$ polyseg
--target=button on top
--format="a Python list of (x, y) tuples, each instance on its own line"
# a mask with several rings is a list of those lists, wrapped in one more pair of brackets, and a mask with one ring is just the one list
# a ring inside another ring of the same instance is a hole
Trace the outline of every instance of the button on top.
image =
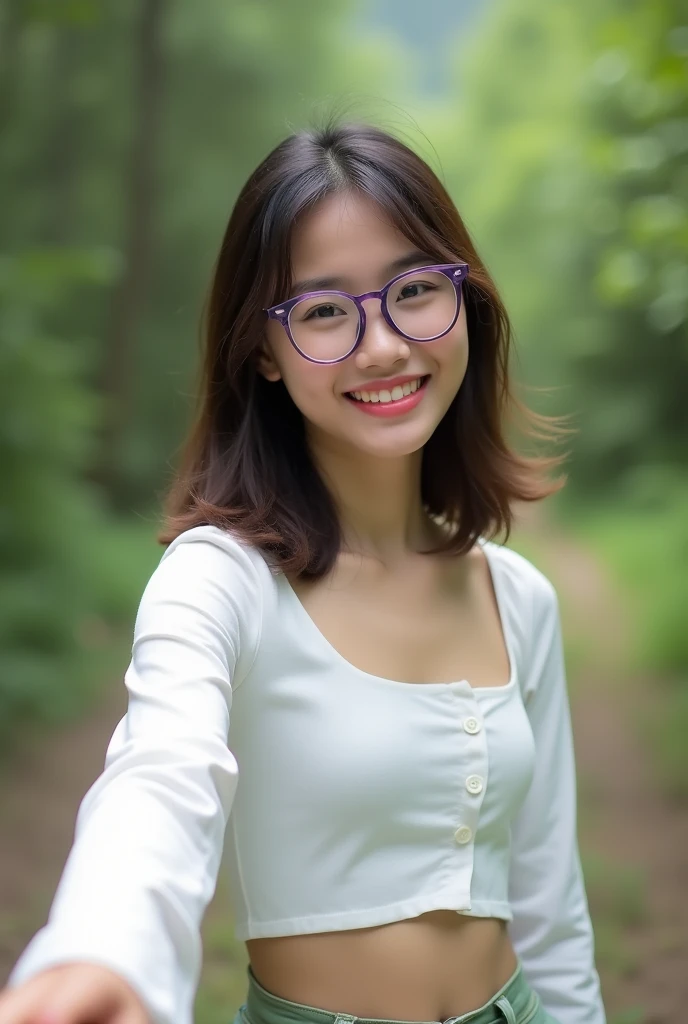
[(466, 733), (473, 735), (479, 733), (481, 729), (481, 723), (474, 717), (469, 717), (464, 720), (463, 727)]
[(466, 780), (466, 787), (469, 792), (473, 794), (478, 794), (482, 792), (484, 784), (484, 781), (482, 777), (478, 775), (469, 775)]
[(462, 845), (470, 842), (473, 836), (473, 833), (470, 827), (463, 825), (455, 830), (454, 836), (456, 843)]

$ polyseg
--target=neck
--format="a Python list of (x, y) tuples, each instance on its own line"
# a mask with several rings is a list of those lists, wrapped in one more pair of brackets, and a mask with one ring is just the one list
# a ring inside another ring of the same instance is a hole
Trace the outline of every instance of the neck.
[(344, 552), (352, 552), (373, 557), (389, 565), (411, 552), (423, 550), (433, 544), (433, 524), (423, 507), (421, 497), (422, 450), (401, 457), (381, 458), (357, 451), (355, 457), (326, 443), (311, 446), (313, 457), (335, 501), (341, 526)]

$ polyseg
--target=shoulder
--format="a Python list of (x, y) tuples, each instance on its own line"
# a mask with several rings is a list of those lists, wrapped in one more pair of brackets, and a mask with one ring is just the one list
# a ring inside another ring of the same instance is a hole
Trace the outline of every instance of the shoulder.
[(515, 601), (523, 602), (537, 614), (558, 603), (557, 592), (552, 582), (546, 574), (527, 557), (508, 546), (481, 538), (480, 542), (491, 565), (495, 567), (500, 575), (503, 586), (507, 594)]
[(551, 580), (533, 561), (510, 547), (481, 539), (481, 544), (493, 571), (495, 587), (501, 599), (501, 607), (506, 627), (510, 631), (524, 695), (527, 699), (538, 676), (540, 663), (561, 643), (561, 624), (558, 594)]
[(201, 525), (185, 531), (168, 544), (147, 583), (142, 600), (144, 607), (160, 601), (169, 607), (172, 603), (210, 615), (223, 622), (233, 618), (240, 620), (247, 616), (253, 620), (260, 617), (266, 583), (270, 571), (259, 550), (244, 541), (236, 535), (213, 525)]
[(264, 598), (271, 573), (260, 552), (233, 534), (212, 525), (202, 525), (183, 532), (167, 545), (142, 594), (134, 625), (134, 644), (143, 637), (155, 634), (175, 637), (198, 647), (209, 648), (216, 644), (231, 651), (239, 660), (236, 684), (246, 675), (254, 659), (262, 633)]
[(230, 582), (260, 589), (265, 572), (270, 572), (260, 551), (230, 531), (211, 525), (200, 525), (187, 530), (177, 536), (166, 548), (160, 560), (159, 569), (167, 564), (171, 575), (173, 565), (175, 574), (192, 579), (200, 579), (209, 574), (219, 583)]

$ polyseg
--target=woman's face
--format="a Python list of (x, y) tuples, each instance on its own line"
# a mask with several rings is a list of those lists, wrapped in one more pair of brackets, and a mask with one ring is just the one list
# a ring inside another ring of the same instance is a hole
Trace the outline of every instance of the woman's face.
[[(259, 368), (268, 381), (282, 379), (291, 397), (305, 418), (309, 441), (318, 447), (356, 450), (380, 457), (405, 456), (423, 447), (450, 406), (463, 380), (468, 362), (468, 337), (464, 301), (453, 330), (434, 342), (407, 341), (387, 324), (381, 312), (379, 299), (365, 300), (367, 326), (361, 343), (349, 357), (335, 364), (315, 364), (297, 353), (281, 324), (271, 318), (266, 325), (266, 344)], [(355, 194), (337, 194), (320, 201), (293, 229), (292, 260), (295, 288), (282, 301), (312, 289), (298, 284), (314, 278), (335, 278), (339, 281), (333, 287), (355, 295), (381, 288), (401, 271), (390, 270), (391, 264), (415, 250), (415, 246), (391, 224), (373, 201)], [(353, 397), (353, 392), (377, 393), (394, 388), (396, 378), (425, 379), (418, 396), (395, 411), (394, 403), (364, 402)], [(439, 262), (428, 255), (409, 265), (409, 269)]]

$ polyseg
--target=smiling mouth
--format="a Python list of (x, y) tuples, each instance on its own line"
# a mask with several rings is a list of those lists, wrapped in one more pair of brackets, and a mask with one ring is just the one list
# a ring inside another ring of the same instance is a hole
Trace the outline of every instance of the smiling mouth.
[(417, 378), (402, 385), (398, 385), (390, 390), (368, 391), (364, 390), (352, 392), (346, 392), (346, 397), (359, 402), (370, 403), (392, 404), (412, 394), (425, 384), (430, 375), (425, 375)]

